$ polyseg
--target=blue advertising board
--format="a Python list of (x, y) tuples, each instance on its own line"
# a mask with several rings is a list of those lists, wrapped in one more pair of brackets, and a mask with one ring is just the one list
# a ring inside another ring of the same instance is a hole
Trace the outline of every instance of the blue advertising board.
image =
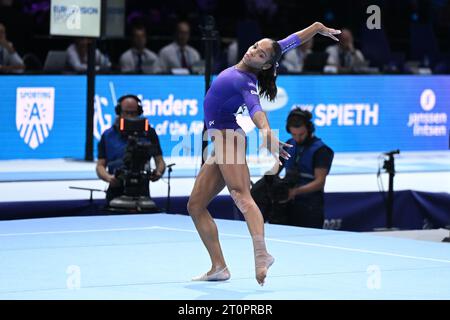
[[(441, 150), (449, 149), (449, 127), (448, 118), (450, 114), (450, 76), (428, 76), (424, 77), (412, 76), (306, 76), (304, 77), (285, 77), (280, 79), (281, 96), (286, 95), (284, 106), (276, 112), (269, 112), (269, 119), (274, 127), (283, 129), (288, 111), (293, 107), (298, 107), (312, 111), (313, 119), (318, 135), (337, 152), (384, 151), (397, 148), (404, 151)], [(272, 110), (281, 106), (279, 102)], [(287, 133), (281, 137), (287, 138)]]
[(61, 158), (65, 157), (82, 158), (84, 154), (86, 131), (86, 77), (80, 76), (0, 76), (1, 111), (0, 116), (0, 139), (2, 146), (0, 150), (0, 159), (30, 159)]
[(95, 141), (99, 141), (102, 132), (111, 126), (115, 117), (114, 111), (115, 103), (119, 97), (128, 94), (135, 94), (141, 99), (144, 111), (143, 115), (149, 119), (149, 123), (155, 130), (158, 136), (165, 156), (176, 155), (195, 156), (201, 148), (201, 141), (203, 126), (203, 106), (204, 84), (203, 77), (195, 76), (98, 76), (96, 80), (94, 131)]

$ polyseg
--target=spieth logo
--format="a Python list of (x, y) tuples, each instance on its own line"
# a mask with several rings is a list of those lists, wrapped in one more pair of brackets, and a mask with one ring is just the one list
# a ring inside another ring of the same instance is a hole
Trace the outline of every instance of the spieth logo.
[(37, 88), (28, 88), (18, 87), (16, 93), (16, 126), (20, 136), (30, 148), (35, 149), (49, 136), (49, 133), (53, 126), (54, 118), (54, 93), (55, 89), (53, 87)]

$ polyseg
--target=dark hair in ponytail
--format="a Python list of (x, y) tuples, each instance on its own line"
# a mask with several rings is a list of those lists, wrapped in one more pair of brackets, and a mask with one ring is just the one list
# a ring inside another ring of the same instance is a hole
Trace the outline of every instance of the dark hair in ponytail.
[(258, 80), (259, 94), (261, 97), (265, 97), (271, 101), (275, 99), (277, 92), (276, 80), (277, 74), (276, 69), (278, 65), (278, 61), (280, 60), (282, 53), (281, 48), (277, 41), (272, 40), (272, 46), (274, 54), (273, 54), (269, 63), (273, 66), (266, 70), (261, 70), (258, 74), (257, 78)]

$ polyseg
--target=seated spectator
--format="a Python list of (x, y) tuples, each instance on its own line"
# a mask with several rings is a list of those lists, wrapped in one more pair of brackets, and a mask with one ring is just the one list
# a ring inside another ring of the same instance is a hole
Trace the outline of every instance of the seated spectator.
[(146, 48), (147, 42), (147, 35), (145, 27), (134, 27), (131, 32), (131, 37), (132, 47), (123, 53), (120, 58), (120, 64), (121, 72), (126, 73), (142, 73), (151, 74), (158, 73), (160, 70), (158, 59), (158, 56), (153, 52)]
[(190, 73), (194, 65), (199, 62), (201, 58), (200, 55), (196, 49), (188, 45), (189, 40), (190, 36), (190, 25), (186, 22), (182, 21), (177, 24), (175, 37), (175, 41), (168, 45), (162, 48), (159, 53), (160, 63), (163, 72), (167, 73), (171, 73), (175, 69), (181, 68), (189, 70)]
[(341, 72), (358, 71), (361, 67), (365, 66), (365, 59), (361, 51), (354, 47), (354, 41), (353, 36), (351, 31), (347, 29), (343, 29), (341, 35), (339, 36), (340, 40), (338, 44), (327, 47), (326, 51), (328, 54), (328, 59), (327, 64), (333, 66), (337, 67), (337, 71)]
[(293, 50), (288, 51), (284, 56), (280, 64), (285, 70), (288, 73), (299, 73), (303, 71), (304, 63), (305, 59), (308, 55), (312, 53), (313, 39), (306, 42)]
[[(87, 70), (88, 50), (88, 45), (91, 40), (87, 38), (77, 38), (75, 42), (68, 47), (66, 51), (67, 57), (67, 63), (70, 70), (78, 72), (83, 72)], [(102, 54), (100, 50), (96, 49), (95, 59), (96, 61), (96, 70), (109, 70), (111, 66), (111, 63), (106, 55)]]
[(0, 73), (20, 73), (24, 72), (25, 66), (22, 59), (16, 51), (12, 43), (7, 40), (6, 33), (6, 29), (4, 25), (0, 22)]

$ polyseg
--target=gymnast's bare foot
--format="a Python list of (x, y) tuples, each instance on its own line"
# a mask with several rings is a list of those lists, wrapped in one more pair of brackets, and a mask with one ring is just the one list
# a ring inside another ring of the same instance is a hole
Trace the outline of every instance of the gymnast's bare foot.
[(257, 282), (262, 286), (264, 285), (268, 270), (272, 265), (273, 264), (275, 259), (268, 253), (264, 256), (257, 256), (256, 267), (255, 266), (256, 278)]
[(225, 281), (229, 279), (231, 275), (226, 265), (223, 267), (213, 267), (211, 270), (204, 274), (196, 277), (192, 278), (192, 281)]

